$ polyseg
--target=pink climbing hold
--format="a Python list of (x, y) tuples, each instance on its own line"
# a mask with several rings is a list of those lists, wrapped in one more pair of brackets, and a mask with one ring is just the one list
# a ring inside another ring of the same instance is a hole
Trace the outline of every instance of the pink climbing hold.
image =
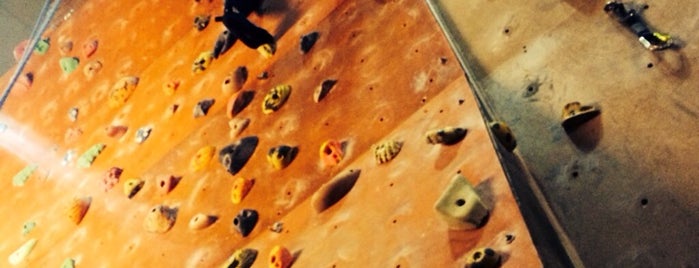
[(82, 47), (84, 56), (87, 58), (88, 58), (93, 55), (96, 51), (98, 46), (98, 41), (95, 39), (91, 39), (93, 40), (88, 40), (88, 41), (84, 43)]
[(13, 56), (16, 62), (17, 61), (18, 62), (24, 53), (28, 45), (30, 40), (27, 39), (22, 41), (15, 46), (13, 50)]
[(104, 187), (104, 191), (106, 192), (113, 188), (119, 181), (119, 179), (123, 171), (124, 170), (118, 167), (112, 167), (107, 173), (105, 177), (103, 179)]

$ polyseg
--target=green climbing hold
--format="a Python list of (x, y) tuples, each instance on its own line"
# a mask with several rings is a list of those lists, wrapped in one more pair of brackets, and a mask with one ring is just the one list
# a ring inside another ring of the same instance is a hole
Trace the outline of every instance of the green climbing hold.
[(62, 264), (61, 263), (61, 268), (75, 268), (75, 261), (71, 258), (66, 258)]
[(27, 166), (19, 172), (13, 177), (13, 186), (19, 187), (24, 185), (31, 175), (38, 167), (38, 165), (34, 164), (32, 164)]
[(33, 249), (37, 241), (37, 239), (30, 239), (21, 246), (8, 257), (8, 261), (11, 265), (15, 265), (15, 266), (21, 263), (29, 254)]
[(74, 71), (78, 67), (79, 63), (79, 59), (76, 57), (64, 57), (60, 59), (59, 63), (62, 70), (65, 74), (68, 74)]
[(50, 46), (49, 39), (47, 38), (45, 39), (39, 40), (36, 44), (34, 48), (34, 52), (41, 55), (45, 54), (48, 50)]
[(101, 152), (105, 147), (105, 145), (103, 144), (95, 144), (79, 157), (77, 161), (78, 166), (82, 168), (89, 168), (95, 159)]
[(26, 235), (33, 230), (36, 226), (36, 222), (32, 221), (25, 222), (22, 228), (22, 234), (25, 235)]

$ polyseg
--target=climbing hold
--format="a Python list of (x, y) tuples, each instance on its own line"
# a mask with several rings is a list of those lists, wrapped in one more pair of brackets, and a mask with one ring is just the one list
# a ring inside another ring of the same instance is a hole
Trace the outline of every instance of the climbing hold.
[(245, 249), (240, 249), (235, 251), (224, 263), (221, 267), (226, 268), (250, 268), (254, 262), (258, 254), (257, 250), (247, 248)]
[(467, 255), (466, 267), (475, 268), (495, 268), (500, 267), (501, 261), (501, 256), (494, 250), (490, 248), (486, 247), (482, 247), (474, 250)]
[(397, 141), (393, 140), (387, 140), (379, 143), (374, 146), (374, 152), (375, 158), (378, 164), (382, 164), (386, 163), (390, 161), (396, 157), (400, 151), (402, 147), (402, 142)]
[(258, 80), (264, 80), (269, 78), (269, 73), (266, 71), (262, 71), (264, 72), (259, 73), (257, 77)]
[(264, 58), (268, 59), (272, 57), (275, 54), (276, 50), (276, 45), (274, 44), (263, 44), (257, 48), (257, 50)]
[(95, 159), (102, 151), (105, 147), (105, 145), (103, 144), (95, 144), (87, 150), (77, 159), (77, 163), (79, 167), (83, 168), (87, 168), (91, 166)]
[(452, 145), (457, 143), (464, 139), (468, 131), (464, 128), (454, 127), (444, 127), (446, 128), (436, 129), (429, 131), (425, 134), (426, 139), (428, 144), (437, 144)]
[(218, 220), (217, 216), (202, 214), (204, 213), (198, 213), (191, 218), (188, 225), (189, 229), (194, 230), (200, 230), (208, 227), (214, 223)]
[(194, 62), (192, 66), (192, 70), (196, 75), (196, 73), (200, 73), (206, 70), (209, 66), (213, 60), (213, 54), (211, 51), (207, 51), (199, 54), (199, 55)]
[(25, 39), (27, 40), (23, 40), (16, 45), (13, 50), (13, 56), (16, 62), (20, 62), (19, 61), (26, 50), (27, 47), (30, 41), (31, 40)]
[(91, 79), (95, 75), (101, 70), (103, 65), (102, 64), (99, 60), (93, 60), (87, 63), (86, 63), (84, 67), (83, 68), (83, 73), (86, 77), (87, 79)]
[(283, 229), (283, 223), (279, 221), (277, 221), (272, 224), (269, 229), (270, 229), (270, 231), (277, 233), (281, 233)]
[(180, 81), (178, 80), (171, 80), (164, 85), (163, 86), (163, 90), (164, 94), (168, 96), (172, 96), (178, 88), (180, 84)]
[(75, 154), (75, 150), (68, 150), (65, 154), (63, 158), (62, 159), (61, 165), (63, 166), (67, 166), (74, 158), (76, 153)]
[(19, 248), (9, 255), (8, 260), (8, 262), (12, 265), (18, 265), (23, 262), (25, 258), (30, 254), (37, 242), (37, 239), (32, 238), (24, 243)]
[(507, 151), (512, 152), (516, 147), (517, 143), (513, 135), (511, 130), (507, 124), (503, 122), (499, 121), (494, 121), (489, 123), (489, 127), (493, 134), (499, 142)]
[(164, 233), (170, 230), (175, 223), (177, 215), (177, 208), (170, 208), (163, 205), (158, 205), (150, 209), (144, 220), (143, 225), (144, 229), (149, 232), (154, 233)]
[(313, 100), (317, 103), (324, 99), (325, 97), (330, 91), (337, 82), (337, 80), (329, 79), (325, 79), (321, 84), (321, 85), (316, 88), (313, 95)]
[(276, 147), (270, 148), (267, 154), (267, 160), (276, 170), (280, 170), (288, 166), (293, 160), (298, 152), (298, 148), (285, 145), (281, 145)]
[(37, 42), (34, 48), (34, 52), (40, 55), (41, 55), (45, 54), (48, 50), (50, 46), (50, 39), (48, 38), (44, 38), (46, 39), (42, 39)]
[(60, 66), (63, 72), (63, 73), (68, 74), (72, 72), (78, 67), (79, 63), (79, 59), (76, 57), (64, 57), (59, 60), (59, 62)]
[(288, 98), (291, 92), (291, 85), (278, 85), (271, 89), (268, 93), (264, 98), (262, 105), (262, 110), (264, 114), (269, 114), (273, 112), (278, 110), (284, 104)]
[(233, 118), (245, 108), (249, 105), (254, 97), (254, 91), (243, 91), (235, 94), (230, 97), (227, 106), (227, 113), (226, 113), (229, 118)]
[(193, 111), (193, 115), (195, 118), (207, 115), (208, 112), (211, 107), (215, 103), (215, 99), (210, 98), (212, 99), (205, 99), (198, 102)]
[(291, 264), (293, 260), (293, 256), (291, 254), (288, 249), (282, 246), (276, 245), (271, 249), (269, 256), (269, 268), (288, 268)]
[(75, 261), (71, 258), (66, 258), (62, 264), (61, 263), (61, 268), (75, 268)]
[(91, 202), (91, 197), (84, 197), (82, 198), (73, 198), (69, 206), (67, 211), (67, 215), (70, 220), (77, 225), (81, 223), (90, 206)]
[(638, 41), (646, 48), (652, 51), (666, 49), (674, 46), (675, 42), (670, 35), (652, 31), (640, 15), (635, 9), (626, 9), (625, 5), (617, 0), (613, 0), (606, 3), (603, 10), (610, 16), (615, 18), (620, 23), (638, 36)]
[(86, 41), (82, 46), (83, 54), (84, 55), (86, 59), (87, 58), (91, 57), (96, 51), (98, 46), (98, 41), (94, 39)]
[(19, 76), (15, 84), (15, 86), (20, 86), (17, 88), (20, 88), (26, 91), (30, 89), (33, 83), (34, 78), (34, 74), (32, 72), (28, 72), (23, 75)]
[(116, 82), (111, 89), (108, 99), (108, 104), (110, 108), (117, 108), (123, 105), (129, 98), (133, 93), (139, 82), (139, 78), (134, 76), (125, 76)]
[(156, 180), (157, 180), (158, 192), (158, 194), (162, 196), (166, 195), (174, 189), (177, 185), (181, 179), (183, 177), (171, 175), (165, 175), (163, 176), (158, 176)]
[(246, 67), (244, 66), (239, 66), (233, 73), (232, 81), (233, 91), (234, 92), (239, 90), (242, 89), (242, 88), (248, 77), (248, 71)]
[(341, 160), (343, 159), (344, 155), (342, 145), (339, 141), (333, 140), (328, 140), (321, 145), (319, 153), (321, 159), (326, 166), (334, 166), (338, 165)]
[(566, 132), (570, 132), (576, 129), (583, 124), (588, 121), (597, 116), (601, 113), (599, 108), (593, 105), (589, 105), (583, 106), (578, 102), (572, 102), (565, 105), (562, 112), (562, 125)]
[(229, 145), (223, 148), (219, 153), (219, 160), (224, 167), (231, 175), (235, 175), (242, 169), (249, 159), (254, 152), (258, 143), (259, 139), (255, 136), (250, 136), (243, 138), (237, 142)]
[(114, 138), (118, 138), (122, 136), (127, 132), (128, 128), (127, 126), (117, 125), (113, 125), (105, 128), (105, 131), (108, 137)]
[(79, 111), (77, 107), (73, 107), (69, 110), (68, 115), (69, 119), (72, 123), (73, 122), (77, 121), (77, 116), (78, 118)]
[(311, 199), (311, 203), (316, 213), (320, 213), (337, 203), (345, 196), (346, 196), (353, 187), (359, 177), (362, 170), (356, 169), (343, 172), (321, 186), (314, 194)]
[(227, 30), (225, 30), (219, 34), (213, 48), (212, 53), (213, 58), (216, 59), (221, 55), (222, 55), (230, 49), (237, 40), (237, 37)]
[(213, 157), (216, 151), (216, 147), (209, 145), (199, 149), (190, 161), (190, 170), (193, 172), (201, 171), (207, 168)]
[(73, 47), (73, 42), (70, 40), (66, 40), (59, 43), (59, 50), (61, 54), (62, 55), (66, 55), (68, 54), (72, 51)]
[(231, 119), (228, 123), (230, 128), (230, 138), (234, 138), (238, 136), (245, 129), (246, 129), (250, 122), (250, 118), (233, 118), (235, 119)]
[(36, 226), (36, 222), (32, 221), (29, 221), (24, 223), (22, 229), (22, 235), (26, 235), (33, 230)]
[(210, 15), (199, 15), (194, 18), (194, 27), (199, 31), (201, 31), (205, 29), (208, 25), (210, 21)]
[(258, 220), (259, 216), (257, 211), (252, 209), (242, 209), (233, 220), (233, 224), (236, 229), (243, 237), (247, 237), (251, 233), (255, 226)]
[(231, 192), (231, 200), (233, 204), (238, 204), (242, 202), (242, 201), (247, 195), (252, 188), (254, 184), (254, 179), (248, 179), (243, 177), (239, 177), (235, 179)]
[(142, 180), (137, 178), (132, 178), (134, 179), (129, 179), (125, 181), (123, 191), (126, 196), (130, 199), (134, 197), (143, 187), (145, 183), (146, 182)]
[(34, 164), (30, 164), (25, 167), (14, 176), (12, 182), (13, 186), (18, 187), (23, 186), (30, 177), (35, 171), (38, 167), (38, 165)]
[(113, 167), (109, 169), (109, 170), (106, 174), (104, 178), (103, 177), (104, 191), (106, 192), (113, 188), (116, 184), (118, 184), (120, 177), (124, 170), (118, 167)]
[(314, 31), (305, 35), (303, 35), (300, 39), (300, 49), (303, 55), (304, 54), (305, 54), (311, 49), (318, 39), (319, 35), (319, 33)]
[(489, 215), (489, 211), (482, 202), (477, 192), (464, 176), (458, 174), (452, 178), (449, 184), (436, 203), (435, 208), (447, 223), (451, 229), (459, 230), (463, 230), (479, 228), (484, 224)]
[(152, 128), (148, 126), (143, 127), (139, 128), (135, 134), (135, 142), (139, 144), (145, 141), (149, 136), (152, 130)]

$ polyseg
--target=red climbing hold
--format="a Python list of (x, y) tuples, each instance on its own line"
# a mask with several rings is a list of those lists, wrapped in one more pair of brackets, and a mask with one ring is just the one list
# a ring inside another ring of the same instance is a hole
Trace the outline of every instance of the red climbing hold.
[(123, 171), (124, 170), (118, 167), (112, 167), (107, 173), (105, 177), (103, 179), (104, 187), (104, 191), (106, 192), (113, 188), (119, 181), (119, 179)]
[(87, 58), (88, 58), (93, 55), (96, 51), (98, 46), (98, 41), (94, 39), (90, 40), (88, 40), (88, 41), (84, 43), (82, 47), (84, 56)]

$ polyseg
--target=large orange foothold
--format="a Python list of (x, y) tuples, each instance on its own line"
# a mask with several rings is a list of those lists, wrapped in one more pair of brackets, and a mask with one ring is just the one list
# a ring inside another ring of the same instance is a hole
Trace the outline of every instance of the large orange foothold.
[(254, 91), (243, 91), (235, 94), (230, 97), (227, 106), (227, 113), (226, 113), (229, 118), (233, 118), (239, 113), (246, 107), (248, 106), (254, 97)]
[(145, 183), (146, 182), (142, 180), (137, 178), (133, 178), (125, 181), (123, 191), (126, 196), (130, 199), (134, 197), (142, 188)]
[(392, 140), (388, 140), (379, 143), (374, 146), (374, 152), (375, 158), (378, 164), (382, 164), (386, 163), (390, 161), (396, 157), (400, 151), (402, 147), (402, 142)]
[(170, 208), (163, 205), (159, 205), (150, 209), (144, 220), (143, 226), (146, 231), (154, 233), (164, 233), (170, 230), (175, 223), (177, 214), (177, 208)]
[(165, 95), (170, 96), (172, 96), (178, 88), (180, 84), (180, 81), (178, 80), (172, 80), (168, 82), (163, 86), (163, 91)]
[(83, 67), (83, 73), (86, 77), (88, 80), (95, 76), (102, 68), (102, 63), (98, 60), (93, 60), (89, 62)]
[(204, 213), (198, 213), (191, 218), (188, 225), (189, 229), (194, 230), (200, 230), (208, 227), (214, 223), (218, 220), (217, 216), (202, 214)]
[(182, 177), (170, 175), (165, 175), (167, 176), (158, 176), (157, 181), (158, 191), (159, 195), (163, 196), (166, 195), (174, 189), (180, 181)]
[(201, 52), (200, 54), (195, 60), (192, 66), (192, 71), (195, 73), (200, 73), (206, 70), (210, 65), (213, 60), (213, 54), (211, 51)]
[(323, 162), (326, 166), (335, 166), (339, 164), (339, 162), (343, 159), (344, 155), (342, 145), (339, 141), (333, 140), (328, 140), (321, 145), (319, 153), (321, 158)]
[(91, 197), (84, 197), (82, 198), (74, 198), (69, 205), (67, 213), (68, 217), (71, 221), (77, 225), (81, 223), (90, 206), (91, 202)]
[(242, 88), (248, 77), (248, 69), (244, 66), (239, 66), (234, 72), (224, 78), (222, 85), (222, 90), (224, 94), (228, 95), (238, 91)]
[(245, 129), (246, 129), (250, 122), (250, 118), (234, 118), (228, 122), (230, 129), (230, 138), (234, 138), (238, 136)]
[(270, 90), (264, 98), (262, 105), (262, 110), (264, 114), (270, 114), (280, 109), (282, 105), (286, 102), (290, 94), (292, 89), (290, 85), (278, 85)]
[(209, 165), (216, 151), (216, 147), (209, 145), (199, 149), (190, 161), (190, 171), (195, 172), (200, 171), (206, 169)]
[(96, 51), (98, 46), (98, 41), (94, 39), (90, 40), (89, 40), (83, 44), (82, 48), (83, 52), (83, 55), (87, 58), (91, 57)]
[(247, 248), (245, 249), (240, 249), (234, 252), (224, 263), (221, 267), (224, 268), (250, 268), (253, 264), (256, 259), (258, 252), (257, 250)]
[(133, 93), (139, 82), (139, 78), (134, 76), (126, 76), (117, 81), (112, 88), (109, 95), (108, 100), (108, 104), (110, 108), (117, 108), (123, 105), (129, 98)]
[(288, 268), (291, 264), (293, 260), (293, 257), (287, 248), (278, 245), (273, 247), (269, 255), (269, 268)]
[(243, 177), (239, 177), (234, 181), (231, 193), (231, 200), (234, 204), (238, 204), (242, 202), (242, 201), (247, 195), (252, 188), (254, 184), (254, 179), (248, 179)]
[(298, 152), (298, 148), (285, 145), (281, 145), (276, 147), (270, 148), (267, 155), (267, 160), (275, 169), (280, 170), (288, 166), (293, 160)]

